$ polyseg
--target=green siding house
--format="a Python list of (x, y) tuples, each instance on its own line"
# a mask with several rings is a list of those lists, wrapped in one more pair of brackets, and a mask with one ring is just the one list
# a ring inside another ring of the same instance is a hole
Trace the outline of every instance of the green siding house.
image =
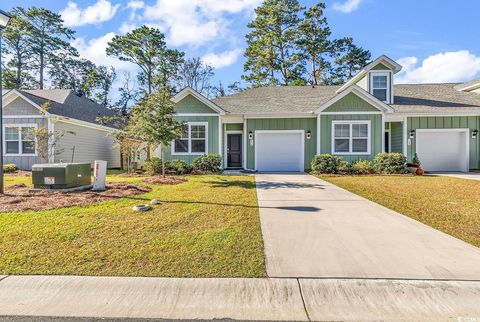
[(182, 137), (174, 141), (165, 152), (167, 159), (180, 159), (190, 162), (202, 154), (214, 153), (222, 156), (225, 169), (244, 169), (256, 171), (308, 171), (314, 155), (325, 153), (337, 155), (348, 161), (371, 160), (380, 152), (402, 152), (410, 161), (416, 153), (427, 171), (467, 171), (480, 168), (480, 141), (478, 133), (480, 126), (480, 79), (463, 84), (394, 84), (394, 76), (403, 68), (397, 63), (384, 55), (369, 64), (343, 86), (300, 86), (251, 88), (237, 94), (210, 100), (188, 87), (173, 97), (176, 104), (176, 117), (185, 124)]

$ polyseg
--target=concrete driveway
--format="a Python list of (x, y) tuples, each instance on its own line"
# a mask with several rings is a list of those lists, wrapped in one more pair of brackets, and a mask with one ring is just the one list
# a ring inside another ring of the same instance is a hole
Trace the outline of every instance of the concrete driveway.
[(442, 173), (438, 172), (434, 172), (432, 173), (428, 173), (425, 175), (434, 176), (444, 176), (457, 178), (473, 180), (480, 180), (480, 172), (471, 172), (467, 173), (455, 172), (448, 172)]
[(256, 181), (262, 231), (264, 240), (268, 275), (272, 277), (374, 278), (411, 279), (474, 280), (480, 280), (480, 249), (344, 190), (308, 174), (256, 174)]

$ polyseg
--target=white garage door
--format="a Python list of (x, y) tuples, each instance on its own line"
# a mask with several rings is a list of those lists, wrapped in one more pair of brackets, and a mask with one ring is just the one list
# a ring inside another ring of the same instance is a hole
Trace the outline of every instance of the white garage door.
[(416, 130), (416, 149), (423, 168), (427, 171), (453, 171), (468, 172), (468, 142), (467, 144), (468, 131), (462, 130), (444, 130), (434, 131), (430, 130), (424, 131), (420, 130)]
[(257, 131), (256, 136), (255, 157), (256, 155), (256, 170), (266, 172), (280, 172), (284, 171), (289, 172), (304, 172), (304, 132), (298, 132)]

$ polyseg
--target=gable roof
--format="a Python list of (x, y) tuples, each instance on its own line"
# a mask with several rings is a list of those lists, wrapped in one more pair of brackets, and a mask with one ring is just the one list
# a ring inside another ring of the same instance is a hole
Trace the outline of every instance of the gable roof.
[(106, 116), (108, 117), (116, 115), (114, 111), (83, 96), (78, 96), (73, 90), (63, 89), (31, 90), (26, 90), (14, 89), (16, 90), (4, 91), (2, 95), (18, 93), (22, 97), (33, 103), (38, 107), (48, 102), (51, 103), (48, 113), (49, 114), (66, 117), (99, 125), (115, 128), (117, 126), (111, 122), (106, 124), (97, 121), (97, 117)]
[(323, 111), (349, 94), (352, 93), (356, 95), (377, 109), (381, 112), (393, 112), (393, 110), (390, 106), (379, 100), (372, 95), (361, 88), (357, 85), (352, 85), (347, 89), (339, 94), (335, 96), (325, 103), (320, 106), (315, 112), (319, 113)]
[(219, 106), (215, 104), (215, 103), (196, 91), (189, 87), (186, 87), (175, 95), (172, 99), (173, 103), (177, 103), (186, 97), (186, 96), (191, 95), (210, 108), (214, 111), (222, 115), (226, 114), (226, 111)]
[(215, 98), (213, 102), (232, 114), (242, 114), (289, 113), (301, 113), (312, 114), (320, 106), (332, 98), (339, 86), (318, 86), (314, 87), (308, 86), (270, 86), (268, 87), (251, 88), (241, 92), (228, 96)]
[[(233, 114), (283, 114), (296, 113), (313, 114), (317, 109), (337, 96), (336, 92), (339, 86), (320, 86), (312, 88), (311, 86), (270, 86), (272, 87), (251, 88), (239, 93), (214, 99), (215, 104), (220, 106), (225, 110)], [(459, 91), (454, 88), (457, 84), (401, 84), (394, 86), (394, 104), (388, 106), (396, 113), (417, 113), (421, 114), (436, 113), (476, 113), (480, 114), (480, 94)], [(366, 94), (371, 95), (363, 90)]]
[(456, 85), (455, 88), (456, 89), (460, 91), (466, 91), (473, 90), (479, 88), (480, 88), (480, 78), (477, 78), (470, 81), (460, 84)]
[(395, 74), (401, 71), (402, 66), (387, 56), (383, 55), (378, 58), (367, 65), (358, 73), (344, 84), (337, 90), (337, 94), (345, 90), (349, 87), (356, 83), (368, 73), (372, 69), (379, 64), (383, 64), (392, 69), (393, 73)]

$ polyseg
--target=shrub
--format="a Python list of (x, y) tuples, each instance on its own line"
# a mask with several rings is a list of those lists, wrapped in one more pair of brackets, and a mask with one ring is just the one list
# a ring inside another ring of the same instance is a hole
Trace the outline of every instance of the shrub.
[(407, 172), (406, 165), (406, 159), (404, 155), (400, 153), (381, 153), (376, 155), (374, 161), (375, 169), (378, 173), (393, 174), (398, 174)]
[(152, 158), (144, 163), (144, 167), (146, 172), (150, 175), (161, 174), (162, 172), (162, 162), (160, 158), (156, 157), (152, 157)]
[(352, 170), (353, 174), (360, 175), (365, 175), (375, 173), (375, 170), (374, 163), (370, 161), (364, 160), (360, 160), (352, 164)]
[(17, 169), (16, 165), (14, 164), (4, 164), (3, 167), (3, 171), (6, 173), (11, 173), (16, 171)]
[(199, 157), (194, 160), (192, 165), (193, 165), (194, 170), (203, 173), (216, 173), (221, 171), (222, 161), (222, 159), (220, 155), (216, 154), (206, 154)]
[(332, 173), (336, 173), (338, 172), (338, 168), (342, 160), (340, 157), (331, 155), (329, 154), (321, 154), (315, 156), (311, 163), (311, 168), (314, 173), (323, 173), (327, 174)]
[(348, 162), (344, 160), (342, 160), (339, 164), (337, 170), (338, 173), (341, 174), (351, 174), (352, 172), (352, 165)]
[(186, 162), (182, 160), (173, 160), (165, 162), (165, 167), (167, 172), (173, 173), (177, 175), (182, 175), (191, 173), (193, 169), (191, 165)]

